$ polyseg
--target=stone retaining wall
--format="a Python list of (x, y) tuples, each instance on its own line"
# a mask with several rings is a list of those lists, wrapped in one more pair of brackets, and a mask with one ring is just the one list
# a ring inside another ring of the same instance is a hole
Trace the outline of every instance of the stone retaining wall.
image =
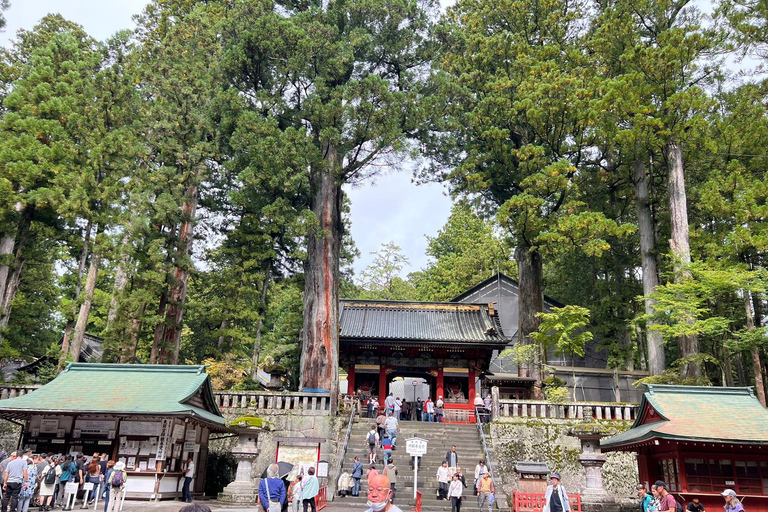
[[(492, 459), (496, 473), (501, 477), (505, 494), (511, 498), (513, 491), (518, 489), (518, 477), (514, 470), (515, 461), (546, 462), (551, 471), (560, 473), (562, 483), (569, 493), (580, 493), (586, 482), (584, 470), (579, 462), (580, 444), (579, 439), (567, 435), (569, 428), (582, 423), (576, 420), (508, 417), (490, 423), (493, 442)], [(613, 452), (606, 455), (608, 459), (603, 468), (604, 485), (609, 494), (618, 499), (633, 497), (638, 479), (637, 461), (635, 453)], [(632, 422), (613, 420), (602, 424), (618, 433), (631, 428)]]

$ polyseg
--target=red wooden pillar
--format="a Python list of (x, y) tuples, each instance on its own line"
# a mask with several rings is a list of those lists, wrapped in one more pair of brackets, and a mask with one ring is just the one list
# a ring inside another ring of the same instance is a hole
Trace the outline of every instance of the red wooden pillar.
[(355, 364), (350, 364), (347, 371), (347, 379), (348, 385), (347, 394), (355, 394), (356, 391), (355, 386)]
[(443, 368), (437, 368), (437, 379), (436, 388), (437, 386), (436, 395), (436, 399), (440, 396), (444, 396), (444, 373)]
[[(379, 389), (378, 394), (380, 408), (384, 406), (384, 401), (387, 395), (387, 383), (386, 366), (382, 364), (380, 367), (379, 382)], [(378, 416), (378, 410), (377, 413)]]
[(475, 380), (475, 369), (471, 366), (468, 371), (468, 396), (469, 404), (473, 404), (476, 392), (477, 392)]

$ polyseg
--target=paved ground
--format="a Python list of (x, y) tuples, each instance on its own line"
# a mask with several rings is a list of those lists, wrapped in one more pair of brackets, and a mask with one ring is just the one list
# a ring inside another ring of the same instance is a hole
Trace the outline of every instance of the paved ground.
[[(126, 501), (124, 505), (123, 512), (177, 512), (186, 504), (176, 501), (164, 501), (159, 503), (142, 501)], [(241, 505), (235, 505), (222, 503), (213, 501), (202, 501), (197, 503), (203, 503), (211, 508), (212, 512), (264, 512), (256, 507), (245, 507)], [(365, 512), (365, 508), (354, 508), (346, 506), (342, 503), (335, 503), (322, 510), (322, 512)], [(76, 509), (76, 512), (80, 509)]]

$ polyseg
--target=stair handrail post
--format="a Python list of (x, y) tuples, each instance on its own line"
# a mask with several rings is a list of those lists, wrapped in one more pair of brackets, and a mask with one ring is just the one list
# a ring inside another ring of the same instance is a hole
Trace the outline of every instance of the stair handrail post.
[(351, 437), (351, 433), (354, 421), (356, 410), (355, 406), (351, 408), (347, 427), (341, 447), (335, 470), (335, 478), (327, 484), (331, 489), (331, 501), (333, 501), (336, 494), (338, 480), (341, 474), (344, 459), (345, 459), (349, 441)]
[(491, 480), (493, 481), (494, 486), (496, 486), (495, 478), (491, 461), (487, 445), (486, 438), (481, 422), (477, 422), (476, 425), (477, 425), (482, 444), (483, 452), (485, 458), (486, 466), (487, 471), (490, 473)]

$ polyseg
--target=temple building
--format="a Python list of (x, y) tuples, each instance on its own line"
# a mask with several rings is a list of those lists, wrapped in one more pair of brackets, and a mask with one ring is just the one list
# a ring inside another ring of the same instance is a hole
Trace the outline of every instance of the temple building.
[[(434, 402), (441, 395), (446, 403), (446, 417), (459, 420), (466, 419), (473, 409), (471, 404), (476, 391), (484, 395), (494, 386), (499, 387), (501, 398), (529, 399), (534, 379), (519, 375), (518, 368), (502, 352), (517, 343), (519, 290), (517, 281), (498, 273), (448, 302), (345, 300), (340, 301), (340, 367), (347, 372), (347, 389), (351, 392), (360, 390), (369, 395), (384, 396), (395, 389), (410, 401), (417, 395), (424, 399), (428, 393)], [(550, 355), (544, 372), (565, 381), (571, 391), (575, 385), (577, 399), (588, 401), (613, 401), (638, 402), (641, 394), (631, 385), (634, 381), (648, 375), (646, 371), (620, 371), (606, 368), (607, 356), (595, 342), (588, 347), (586, 356), (574, 358)], [(563, 305), (545, 295), (544, 312)], [(411, 380), (414, 385), (413, 393), (409, 388)]]
[(648, 489), (656, 480), (663, 480), (668, 484), (670, 492), (683, 504), (697, 497), (707, 510), (715, 510), (723, 506), (722, 492), (726, 489), (733, 489), (749, 511), (768, 512), (768, 412), (759, 402), (751, 388), (647, 385), (640, 407), (640, 411), (632, 428), (620, 434), (601, 441), (601, 451), (627, 451), (637, 453), (640, 480)]

